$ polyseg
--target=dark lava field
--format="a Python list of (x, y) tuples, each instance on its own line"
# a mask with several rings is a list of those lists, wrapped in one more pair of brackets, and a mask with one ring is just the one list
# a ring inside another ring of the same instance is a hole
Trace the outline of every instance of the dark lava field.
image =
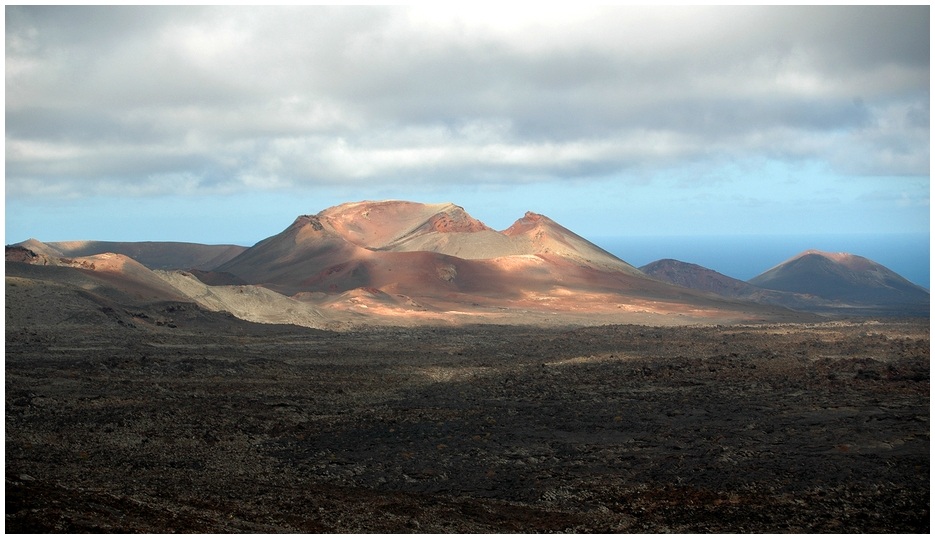
[(128, 328), (57, 331), (6, 326), (6, 532), (802, 532), (930, 532), (929, 320), (851, 321), (806, 324), (676, 327), (615, 326), (557, 329), (499, 326), (387, 329), (335, 333), (291, 327), (233, 323), (225, 328), (174, 323), (149, 333)]

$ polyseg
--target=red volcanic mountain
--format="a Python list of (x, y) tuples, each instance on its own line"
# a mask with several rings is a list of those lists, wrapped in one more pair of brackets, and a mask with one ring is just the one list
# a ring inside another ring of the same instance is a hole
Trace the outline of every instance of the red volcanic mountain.
[[(68, 319), (82, 321), (81, 310), (103, 305), (112, 313), (151, 321), (163, 316), (160, 305), (167, 301), (196, 303), (200, 309), (185, 312), (226, 311), (242, 319), (267, 323), (292, 323), (314, 327), (339, 328), (375, 324), (465, 323), (576, 324), (637, 323), (666, 324), (768, 320), (801, 320), (803, 315), (780, 308), (727, 298), (672, 285), (650, 277), (543, 215), (529, 212), (505, 230), (497, 232), (453, 204), (423, 204), (400, 201), (347, 203), (297, 218), (289, 227), (249, 248), (190, 244), (77, 242), (46, 244), (33, 240), (7, 248), (7, 284), (26, 305), (36, 305), (36, 313), (57, 301), (53, 297), (68, 297), (74, 304)], [(26, 290), (43, 290), (51, 299), (46, 303), (30, 303)], [(105, 247), (128, 254), (95, 253)], [(188, 271), (165, 271), (159, 267), (184, 268)]]
[(344, 203), (313, 215), (301, 215), (285, 231), (264, 240), (215, 269), (247, 282), (310, 301), (394, 302), (431, 310), (470, 310), (474, 308), (494, 308), (588, 312), (607, 311), (664, 314), (718, 312), (740, 312), (752, 307), (659, 282), (544, 216), (530, 212), (503, 231), (495, 231), (453, 204), (423, 204), (400, 201)]
[(400, 201), (347, 203), (324, 210), (316, 216), (325, 229), (358, 246), (375, 251), (412, 252), (424, 251), (454, 256), (464, 259), (489, 259), (506, 256), (552, 254), (580, 260), (584, 263), (634, 273), (636, 269), (544, 216), (529, 212), (503, 232), (496, 231), (467, 214), (463, 208), (450, 203), (428, 204)]
[(643, 277), (639, 271), (544, 216), (529, 212), (504, 232), (497, 232), (469, 215), (461, 207), (450, 204), (423, 204), (399, 201), (349, 203), (327, 209), (314, 216), (300, 216), (286, 230), (257, 244), (216, 269), (290, 295), (302, 292), (342, 292), (357, 288), (379, 288), (387, 292), (423, 296), (432, 296), (468, 293), (515, 295), (522, 287), (517, 281), (561, 281), (557, 273), (591, 271)]
[(867, 258), (845, 253), (830, 253), (814, 250), (808, 250), (751, 279), (749, 283), (766, 289), (807, 294), (831, 300), (841, 301), (859, 305), (900, 306), (917, 306), (927, 310), (929, 303), (929, 291), (912, 283), (885, 267)]

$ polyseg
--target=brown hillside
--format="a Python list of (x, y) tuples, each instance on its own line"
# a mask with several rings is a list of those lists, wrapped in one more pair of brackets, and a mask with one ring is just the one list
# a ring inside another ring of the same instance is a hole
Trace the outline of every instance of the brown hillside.
[(207, 270), (222, 264), (244, 251), (245, 247), (233, 245), (209, 245), (181, 242), (120, 242), (98, 241), (73, 241), (44, 243), (34, 239), (30, 239), (15, 245), (30, 249), (39, 254), (57, 257), (80, 257), (98, 255), (105, 253), (113, 253), (127, 256), (151, 269), (192, 269)]
[(568, 313), (681, 315), (694, 317), (731, 316), (746, 318), (777, 315), (768, 308), (722, 299), (656, 281), (545, 216), (529, 212), (504, 232), (494, 231), (453, 204), (423, 204), (397, 201), (349, 203), (329, 208), (316, 215), (301, 216), (284, 231), (261, 242), (215, 270), (306, 301), (359, 310), (417, 305), (425, 311), (494, 312), (499, 309)]

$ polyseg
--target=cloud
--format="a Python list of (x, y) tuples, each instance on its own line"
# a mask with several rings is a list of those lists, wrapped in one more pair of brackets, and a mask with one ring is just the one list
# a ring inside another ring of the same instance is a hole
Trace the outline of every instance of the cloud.
[(124, 193), (223, 192), (374, 182), (425, 183), (507, 183), (607, 176), (619, 172), (767, 158), (823, 162), (843, 174), (928, 175), (929, 17), (928, 6), (896, 7), (555, 8), (538, 11), (458, 12), (443, 8), (349, 7), (222, 8), (9, 6), (6, 13), (7, 195)]

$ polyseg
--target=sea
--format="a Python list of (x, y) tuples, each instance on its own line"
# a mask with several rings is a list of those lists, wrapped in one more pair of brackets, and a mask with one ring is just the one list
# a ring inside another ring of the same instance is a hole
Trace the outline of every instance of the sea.
[(589, 238), (595, 244), (634, 266), (639, 267), (660, 259), (672, 259), (700, 265), (731, 277), (745, 281), (754, 277), (808, 249), (815, 249), (828, 252), (845, 252), (870, 259), (886, 267), (919, 286), (930, 289), (930, 234), (850, 234), (782, 235), (664, 236), (625, 236)]

